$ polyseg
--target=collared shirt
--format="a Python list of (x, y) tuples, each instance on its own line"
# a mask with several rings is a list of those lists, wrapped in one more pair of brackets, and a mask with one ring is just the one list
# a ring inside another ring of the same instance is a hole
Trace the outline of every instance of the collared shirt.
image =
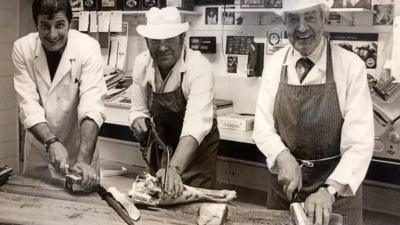
[[(337, 88), (340, 109), (344, 122), (342, 127), (342, 131), (340, 147), (341, 159), (338, 165), (328, 179), (328, 183), (332, 182), (340, 184), (344, 187), (338, 193), (344, 196), (350, 196), (355, 194), (365, 176), (372, 156), (374, 143), (374, 129), (372, 105), (367, 80), (365, 64), (358, 56), (336, 45), (331, 45), (334, 76)], [(277, 52), (268, 62), (264, 68), (269, 68), (263, 71), (263, 78), (259, 93), (256, 107), (255, 124), (253, 135), (253, 139), (262, 153), (266, 155), (268, 168), (274, 173), (276, 173), (275, 160), (278, 154), (287, 149), (277, 132), (274, 125), (273, 113), (274, 109), (274, 104), (280, 80), (280, 75), (282, 64), (288, 65), (287, 69), (288, 75), (288, 83), (292, 85), (309, 85), (325, 83), (326, 77), (326, 45), (324, 48), (321, 58), (314, 66), (301, 84), (295, 69), (295, 60), (293, 55), (289, 54), (286, 62), (282, 62), (287, 51), (294, 47), (288, 46)]]
[(311, 54), (307, 56), (303, 56), (300, 52), (299, 53), (296, 49), (292, 48), (292, 53), (294, 61), (295, 62), (296, 62), (301, 58), (306, 57), (312, 61), (315, 64), (319, 61), (322, 55), (324, 48), (326, 44), (326, 39), (324, 38), (322, 38), (318, 45), (316, 47), (311, 53)]
[(153, 92), (168, 92), (176, 90), (181, 85), (181, 72), (185, 72), (182, 83), (182, 90), (187, 102), (181, 137), (187, 136), (191, 136), (196, 139), (199, 144), (203, 141), (204, 137), (210, 132), (212, 125), (213, 119), (216, 115), (216, 110), (213, 103), (214, 93), (214, 83), (211, 65), (208, 61), (200, 52), (186, 49), (186, 57), (184, 61), (183, 56), (183, 52), (172, 70), (168, 75), (166, 79), (162, 79), (157, 67), (150, 55), (149, 51), (145, 51), (136, 57), (132, 75), (133, 79), (132, 90), (132, 104), (129, 117), (129, 123), (132, 124), (138, 117), (150, 117), (150, 112), (148, 106), (147, 88), (151, 87)]

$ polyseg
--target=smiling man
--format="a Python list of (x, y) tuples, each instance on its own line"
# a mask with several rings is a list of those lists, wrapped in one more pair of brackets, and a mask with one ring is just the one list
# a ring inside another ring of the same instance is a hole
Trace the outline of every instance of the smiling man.
[(98, 42), (85, 34), (70, 29), (72, 13), (70, 4), (68, 0), (34, 0), (32, 6), (33, 19), (38, 32), (29, 34), (21, 38), (14, 43), (13, 55), (14, 69), (14, 84), (19, 105), (21, 121), (27, 130), (24, 146), (25, 150), (23, 175), (43, 179), (50, 182), (54, 180), (49, 165), (57, 172), (65, 174), (67, 164), (71, 170), (83, 176), (83, 186), (89, 189), (99, 183), (98, 153), (95, 149), (99, 129), (105, 118), (102, 97), (106, 90), (105, 82), (103, 77), (102, 58)]
[(362, 207), (361, 184), (364, 178), (372, 156), (374, 139), (374, 130), (372, 105), (368, 87), (365, 63), (356, 55), (338, 46), (330, 44), (323, 34), (327, 21), (329, 9), (332, 5), (332, 0), (283, 0), (283, 10), (277, 12), (282, 16), (291, 45), (274, 54), (265, 67), (257, 103), (253, 139), (260, 150), (267, 158), (270, 181), (268, 193), (267, 207), (273, 209), (287, 209), (292, 201), (305, 201), (305, 211), (313, 224), (328, 224), (331, 211), (344, 215), (344, 225), (362, 225)]
[(215, 117), (216, 111), (213, 101), (214, 93), (214, 82), (210, 63), (200, 52), (192, 50), (184, 46), (185, 33), (189, 28), (188, 23), (182, 23), (179, 11), (173, 7), (167, 7), (162, 9), (151, 8), (147, 14), (147, 24), (137, 26), (137, 32), (145, 38), (148, 50), (137, 56), (133, 68), (132, 105), (129, 119), (136, 138), (143, 142), (143, 136), (149, 129), (145, 122), (147, 118), (151, 118), (161, 138), (172, 150), (172, 154), (164, 183), (166, 164), (167, 159), (155, 144), (145, 158), (149, 162), (150, 171), (162, 181), (166, 192), (174, 196), (179, 196), (183, 189), (183, 183), (197, 187), (210, 188), (214, 186), (216, 179), (216, 160), (219, 141), (219, 134)]

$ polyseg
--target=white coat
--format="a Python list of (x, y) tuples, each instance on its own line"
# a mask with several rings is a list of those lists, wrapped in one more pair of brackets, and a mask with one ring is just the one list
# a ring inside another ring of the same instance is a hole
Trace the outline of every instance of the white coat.
[[(340, 148), (342, 158), (334, 171), (328, 179), (344, 186), (343, 190), (340, 194), (346, 196), (355, 195), (356, 191), (360, 185), (365, 176), (372, 156), (374, 143), (374, 126), (372, 104), (368, 86), (365, 64), (358, 56), (332, 43), (331, 47), (334, 78), (337, 90), (340, 109), (344, 122), (342, 128)], [(271, 59), (264, 67), (262, 82), (257, 101), (253, 139), (262, 153), (267, 157), (267, 165), (272, 172), (276, 173), (275, 160), (277, 155), (286, 148), (275, 128), (273, 118), (274, 104), (280, 81), (280, 74), (285, 54), (290, 47), (286, 47), (274, 54)], [(321, 59), (315, 64), (301, 84), (295, 69), (295, 62), (289, 53), (286, 63), (288, 66), (288, 83), (292, 85), (309, 85), (325, 83), (326, 75), (326, 47), (325, 45)]]
[[(73, 165), (76, 161), (80, 146), (80, 121), (87, 117), (93, 119), (100, 127), (105, 118), (104, 109), (102, 98), (106, 91), (106, 87), (103, 75), (102, 58), (98, 42), (87, 35), (71, 29), (68, 34), (68, 41), (55, 75), (51, 82), (45, 53), (41, 42), (38, 33), (31, 33), (21, 38), (14, 43), (13, 56), (14, 68), (14, 84), (20, 111), (20, 118), (26, 130), (39, 123), (46, 122), (51, 130), (62, 142), (69, 152), (69, 164)], [(43, 146), (31, 133), (27, 131), (24, 145), (25, 157), (23, 174), (30, 176), (46, 179), (50, 176), (48, 169), (48, 155), (44, 150)], [(97, 150), (91, 162), (96, 162), (98, 155)]]

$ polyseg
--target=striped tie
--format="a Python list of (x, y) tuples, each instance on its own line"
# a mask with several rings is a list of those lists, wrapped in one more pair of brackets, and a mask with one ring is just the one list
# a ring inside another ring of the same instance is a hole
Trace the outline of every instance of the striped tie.
[(298, 74), (300, 82), (301, 83), (302, 83), (306, 76), (312, 68), (314, 65), (314, 64), (309, 58), (303, 57), (305, 58), (300, 58), (296, 63), (296, 70)]

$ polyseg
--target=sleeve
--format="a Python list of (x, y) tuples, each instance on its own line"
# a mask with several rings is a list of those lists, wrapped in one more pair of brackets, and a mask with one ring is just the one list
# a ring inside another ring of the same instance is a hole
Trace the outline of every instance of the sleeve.
[(100, 48), (99, 44), (97, 42), (88, 50), (86, 59), (84, 59), (80, 80), (80, 91), (79, 95), (80, 99), (78, 107), (78, 113), (79, 125), (83, 119), (87, 117), (93, 119), (100, 128), (106, 117), (105, 114), (105, 109), (102, 98), (105, 94), (107, 90), (104, 78), (103, 69), (103, 60), (101, 55)]
[(13, 49), (12, 58), (14, 66), (14, 86), (20, 111), (20, 117), (23, 124), (26, 129), (30, 128), (38, 123), (47, 122), (44, 109), (41, 104), (41, 100), (38, 92), (37, 87), (32, 74), (29, 74), (22, 50), (22, 47), (17, 40), (14, 45)]
[(341, 144), (341, 152), (342, 156), (338, 165), (328, 179), (327, 184), (330, 180), (336, 182), (344, 186), (343, 190), (338, 194), (345, 196), (353, 196), (356, 192), (365, 177), (373, 153), (374, 139), (374, 127), (372, 103), (368, 86), (366, 69), (364, 62), (357, 58), (356, 61), (351, 63), (351, 68), (347, 68), (351, 73), (347, 81), (346, 96), (344, 111), (344, 122), (342, 127)]
[(211, 65), (205, 58), (201, 60), (194, 60), (202, 67), (196, 66), (190, 69), (190, 75), (186, 74), (184, 79), (191, 79), (189, 82), (189, 89), (187, 99), (187, 103), (183, 125), (181, 133), (181, 137), (188, 136), (192, 136), (200, 144), (211, 129), (213, 121), (214, 109), (213, 101), (214, 95), (214, 83)]
[[(269, 169), (272, 173), (277, 173), (275, 165), (275, 160), (278, 154), (283, 151), (287, 149), (287, 148), (282, 141), (275, 128), (273, 116), (275, 98), (277, 91), (280, 77), (278, 73), (270, 72), (271, 71), (277, 71), (275, 70), (268, 70), (264, 69), (262, 77), (262, 80), (257, 100), (255, 114), (255, 121), (253, 134), (252, 138), (262, 153), (266, 156), (267, 160), (267, 165)], [(272, 68), (282, 64), (275, 63), (273, 58), (271, 62), (263, 68)]]
[(136, 59), (134, 65), (132, 74), (132, 78), (131, 97), (131, 104), (130, 113), (128, 119), (131, 128), (135, 119), (142, 117), (150, 117), (150, 113), (148, 107), (147, 100), (148, 102), (147, 95), (147, 87), (144, 82), (142, 78), (145, 76), (144, 72), (142, 68), (144, 67), (144, 62), (141, 62), (140, 57), (143, 55), (139, 55)]

